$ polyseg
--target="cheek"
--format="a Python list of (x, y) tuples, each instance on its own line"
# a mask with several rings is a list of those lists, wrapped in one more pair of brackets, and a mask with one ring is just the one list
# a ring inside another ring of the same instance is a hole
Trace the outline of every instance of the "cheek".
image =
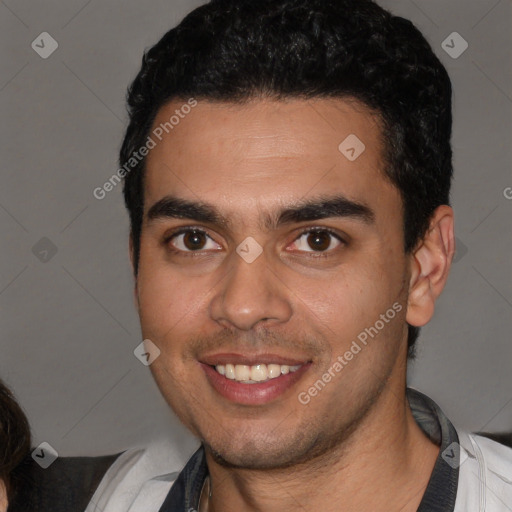
[(160, 336), (186, 314), (191, 307), (189, 298), (187, 294), (189, 288), (183, 277), (175, 277), (167, 266), (159, 263), (157, 259), (145, 258), (140, 265), (137, 282), (138, 300), (140, 319), (143, 330), (147, 329)]
[(305, 283), (301, 290), (297, 288), (297, 281), (294, 286), (296, 293), (312, 313), (326, 326), (338, 326), (335, 332), (340, 332), (339, 327), (349, 328), (351, 324), (357, 326), (360, 322), (381, 312), (379, 303), (383, 300), (383, 291), (386, 287), (384, 275), (379, 278), (371, 274), (371, 266), (367, 272), (364, 267), (359, 266), (358, 268), (340, 268), (327, 279), (313, 283)]
[[(401, 283), (399, 279), (391, 276), (389, 268), (380, 272), (374, 260), (365, 264), (361, 261), (357, 268), (339, 268), (329, 279), (316, 282), (314, 286), (304, 283), (301, 289), (296, 281), (294, 290), (299, 298), (298, 304), (302, 304), (303, 313), (317, 328), (330, 343), (333, 358), (344, 353), (359, 336), (364, 339), (366, 330), (376, 325), (381, 328), (380, 318), (396, 303), (402, 304), (404, 298), (400, 296)], [(391, 309), (392, 319), (382, 329), (378, 329), (378, 339), (399, 339), (403, 320)], [(387, 350), (390, 344), (386, 343), (377, 350)], [(367, 339), (373, 339), (367, 334)]]
[(211, 327), (208, 315), (210, 301), (215, 289), (215, 281), (204, 277), (191, 276), (186, 273), (173, 271), (168, 264), (158, 264), (154, 261), (147, 265), (141, 265), (138, 280), (138, 296), (139, 314), (143, 337), (148, 338), (155, 342), (165, 354), (165, 360), (169, 357), (176, 358), (184, 351), (188, 340), (208, 333), (207, 325)]

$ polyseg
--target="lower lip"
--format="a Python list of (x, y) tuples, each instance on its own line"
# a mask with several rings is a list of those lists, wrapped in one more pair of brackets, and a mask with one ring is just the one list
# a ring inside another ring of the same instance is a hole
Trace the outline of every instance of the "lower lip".
[(200, 363), (212, 387), (222, 396), (233, 402), (246, 405), (260, 405), (265, 404), (275, 399), (283, 394), (295, 384), (311, 366), (311, 363), (306, 363), (297, 370), (262, 383), (246, 384), (241, 383), (235, 380), (231, 380), (220, 374), (212, 367), (203, 363)]

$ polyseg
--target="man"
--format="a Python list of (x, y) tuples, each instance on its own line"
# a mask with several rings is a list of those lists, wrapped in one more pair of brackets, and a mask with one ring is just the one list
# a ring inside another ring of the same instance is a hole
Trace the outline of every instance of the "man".
[(192, 12), (145, 54), (141, 70), (129, 90), (130, 121), (120, 154), (125, 197), (131, 220), (130, 252), (135, 278), (135, 298), (151, 371), (167, 403), (202, 444), (185, 465), (174, 457), (177, 448), (164, 443), (122, 453), (109, 467), (91, 499), (86, 512), (249, 511), (503, 511), (512, 509), (512, 450), (486, 438), (457, 430), (434, 402), (420, 392), (406, 388), (406, 367), (421, 327), (430, 320), (447, 279), (454, 252), (453, 212), (448, 203), (451, 177), (451, 82), (425, 39), (409, 21), (393, 16), (369, 0), (214, 0)]

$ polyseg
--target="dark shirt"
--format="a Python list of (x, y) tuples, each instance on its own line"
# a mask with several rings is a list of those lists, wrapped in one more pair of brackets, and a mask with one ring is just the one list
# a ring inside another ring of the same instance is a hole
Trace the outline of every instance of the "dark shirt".
[(35, 462), (29, 453), (19, 469), (22, 476), (22, 486), (8, 506), (8, 512), (83, 512), (87, 506), (105, 472), (120, 454), (95, 457), (59, 457), (48, 468), (44, 469)]

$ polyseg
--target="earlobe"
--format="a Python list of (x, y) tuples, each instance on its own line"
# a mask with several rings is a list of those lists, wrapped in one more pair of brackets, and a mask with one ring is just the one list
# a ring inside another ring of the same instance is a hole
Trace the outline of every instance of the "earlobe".
[(410, 257), (411, 266), (407, 314), (406, 319), (409, 324), (418, 327), (425, 325), (433, 317), (436, 301), (446, 284), (455, 250), (454, 235), (454, 220), (452, 208), (446, 205), (442, 205), (437, 208), (432, 216), (429, 228), (419, 246)]

